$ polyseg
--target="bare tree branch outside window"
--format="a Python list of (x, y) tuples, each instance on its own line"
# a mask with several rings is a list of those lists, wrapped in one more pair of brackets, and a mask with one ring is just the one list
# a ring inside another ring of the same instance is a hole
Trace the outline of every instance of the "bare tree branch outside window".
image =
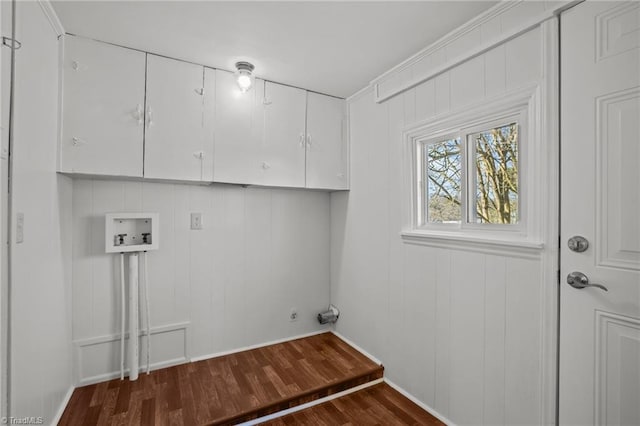
[(451, 139), (428, 146), (426, 150), (427, 176), (428, 180), (427, 189), (427, 217), (429, 222), (436, 223), (461, 223), (461, 201), (462, 167), (461, 145), (459, 139)]
[(469, 188), (470, 195), (463, 195), (463, 166), (462, 145), (460, 139), (452, 139), (426, 145), (424, 150), (426, 169), (426, 220), (431, 223), (458, 223), (462, 222), (461, 196), (468, 196), (470, 206), (474, 206), (473, 217), (468, 219), (478, 223), (501, 224), (515, 224), (519, 221), (518, 204), (518, 123), (512, 123), (470, 135), (467, 142), (474, 145), (468, 147), (475, 157), (468, 167), (476, 168), (466, 173), (475, 174), (474, 188)]
[(473, 135), (473, 139), (475, 143), (476, 193), (476, 217), (478, 223), (513, 224), (518, 223), (518, 127), (517, 123), (513, 123)]

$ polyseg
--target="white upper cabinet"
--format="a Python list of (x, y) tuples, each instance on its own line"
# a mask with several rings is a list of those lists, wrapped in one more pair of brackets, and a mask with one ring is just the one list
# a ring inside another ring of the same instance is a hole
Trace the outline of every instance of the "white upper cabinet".
[(145, 70), (145, 53), (72, 36), (65, 36), (63, 59), (63, 114), (60, 145), (60, 170), (66, 172), (141, 177), (143, 164), (143, 137)]
[(246, 93), (240, 93), (233, 73), (216, 70), (216, 89), (214, 181), (239, 184), (338, 190), (348, 189), (348, 151), (344, 136), (345, 100), (309, 92), (296, 88), (256, 79), (254, 87)]
[(255, 79), (255, 86), (245, 94), (240, 91), (233, 73), (216, 69), (215, 134), (214, 181), (227, 183), (250, 184), (259, 184), (263, 173), (260, 151), (262, 142), (264, 127), (263, 99), (264, 87), (264, 80)]
[(241, 93), (233, 73), (73, 36), (64, 36), (62, 114), (59, 156), (59, 171), (71, 173), (156, 179), (191, 182), (217, 182), (250, 185), (338, 190), (348, 189), (348, 149), (345, 136), (345, 100), (259, 79), (247, 93)]
[(344, 139), (345, 130), (344, 126), (345, 120), (345, 100), (315, 93), (309, 91), (307, 100), (306, 171), (306, 187), (321, 189), (348, 189), (347, 173), (348, 159), (347, 145)]
[(213, 125), (215, 90), (215, 74), (212, 69), (205, 72), (205, 67), (185, 62), (149, 54), (147, 58), (147, 64), (144, 153), (144, 177), (151, 178), (190, 181), (213, 181)]
[(305, 187), (305, 146), (304, 141), (305, 135), (306, 91), (301, 89), (269, 82), (265, 82), (264, 91), (264, 135), (260, 153), (262, 175), (258, 182), (262, 185), (288, 187)]

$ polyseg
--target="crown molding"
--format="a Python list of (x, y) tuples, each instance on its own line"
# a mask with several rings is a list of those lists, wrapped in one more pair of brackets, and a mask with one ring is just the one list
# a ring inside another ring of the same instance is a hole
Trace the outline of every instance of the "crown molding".
[(371, 85), (367, 85), (353, 94), (346, 98), (347, 105), (354, 102), (366, 94), (370, 94), (373, 90), (373, 86)]
[(51, 3), (50, 0), (38, 0), (38, 3), (43, 11), (49, 22), (53, 30), (56, 34), (58, 38), (59, 37), (65, 34), (65, 31), (60, 20)]
[(373, 88), (374, 99), (376, 103), (381, 103), (397, 95), (439, 75), (444, 73), (467, 61), (515, 38), (553, 18), (568, 9), (580, 3), (585, 0), (564, 0), (552, 5), (543, 12), (525, 18), (510, 30), (492, 39), (482, 42), (475, 47), (453, 58), (449, 58), (445, 63), (419, 75), (415, 75), (407, 81), (401, 82), (397, 86), (382, 91), (382, 85), (389, 80), (411, 70), (414, 65), (438, 51), (441, 51), (458, 39), (479, 28), (486, 23), (499, 20), (502, 15), (515, 8), (525, 5), (526, 0), (505, 0), (454, 30), (419, 52), (379, 76), (370, 82), (369, 86)]
[(375, 85), (385, 80), (389, 77), (405, 70), (431, 54), (441, 49), (447, 45), (484, 24), (499, 16), (520, 3), (525, 0), (504, 0), (483, 13), (468, 21), (461, 26), (448, 33), (433, 43), (389, 70), (385, 72), (370, 82), (370, 85)]

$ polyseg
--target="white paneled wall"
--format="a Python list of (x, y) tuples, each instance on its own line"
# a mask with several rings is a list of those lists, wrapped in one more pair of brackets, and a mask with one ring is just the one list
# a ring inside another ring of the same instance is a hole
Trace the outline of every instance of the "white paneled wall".
[[(104, 255), (104, 214), (108, 212), (133, 211), (157, 212), (160, 216), (160, 250), (148, 253), (152, 331), (152, 364), (161, 365), (321, 330), (314, 316), (329, 304), (329, 257), (330, 199), (327, 193), (296, 190), (249, 188), (228, 185), (196, 186), (172, 184), (92, 180), (75, 180), (73, 186), (73, 339), (77, 348), (78, 382), (88, 382), (111, 375), (118, 369), (119, 342), (114, 339), (119, 331), (118, 255)], [(190, 212), (203, 213), (204, 230), (190, 230)], [(289, 322), (289, 314), (291, 307), (298, 308), (299, 321)]]
[[(475, 250), (428, 246), (402, 240), (400, 234), (407, 221), (403, 216), (403, 130), (414, 123), (435, 117), (530, 84), (540, 84), (544, 77), (544, 27), (551, 33), (555, 24), (548, 22), (532, 30), (388, 100), (377, 104), (370, 89), (350, 99), (351, 192), (331, 194), (332, 246), (332, 300), (343, 312), (337, 330), (382, 361), (385, 366), (385, 376), (454, 424), (542, 424), (553, 410), (545, 399), (546, 388), (544, 362), (553, 363), (553, 358), (545, 358), (545, 299), (555, 283), (547, 280), (549, 267), (544, 260), (553, 248), (538, 253), (503, 255)], [(410, 68), (401, 73), (407, 80), (416, 70)], [(418, 62), (414, 67), (429, 66)], [(458, 56), (465, 51), (462, 45)]]
[[(10, 415), (17, 420), (25, 416), (42, 417), (44, 424), (51, 424), (72, 385), (71, 315), (70, 272), (71, 246), (70, 231), (72, 184), (70, 179), (56, 174), (56, 142), (58, 111), (58, 54), (57, 35), (38, 2), (19, 2), (17, 6), (17, 38), (23, 45), (16, 53), (15, 101), (12, 192), (13, 216), (10, 302), (11, 306)], [(16, 242), (15, 222), (18, 213), (24, 214), (23, 242)], [(10, 13), (3, 2), (3, 15)]]

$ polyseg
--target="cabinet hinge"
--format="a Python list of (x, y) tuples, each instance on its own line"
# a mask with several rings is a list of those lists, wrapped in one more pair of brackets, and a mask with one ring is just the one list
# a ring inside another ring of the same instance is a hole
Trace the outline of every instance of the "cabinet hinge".
[(2, 40), (2, 45), (10, 48), (14, 47), (16, 51), (17, 50), (21, 48), (21, 42), (18, 41), (9, 37), (4, 37), (3, 35)]

